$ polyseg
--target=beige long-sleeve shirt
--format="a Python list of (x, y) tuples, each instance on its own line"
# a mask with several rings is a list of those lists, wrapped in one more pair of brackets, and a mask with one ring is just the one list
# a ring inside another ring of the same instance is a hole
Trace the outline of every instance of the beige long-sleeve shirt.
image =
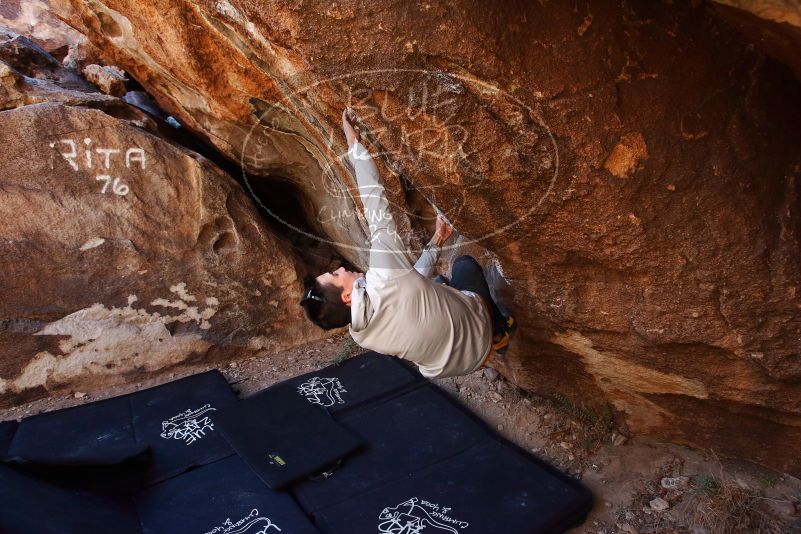
[(479, 295), (435, 283), (429, 279), (438, 254), (438, 248), (431, 242), (413, 267), (407, 259), (406, 248), (397, 232), (377, 169), (367, 148), (356, 142), (347, 154), (355, 170), (357, 182), (370, 232), (371, 246), (368, 272), (354, 283), (351, 306), (352, 319), (350, 333), (355, 342), (365, 348), (414, 362), (425, 377), (446, 377), (471, 373), (480, 366), (491, 348), (492, 338), (491, 319)]

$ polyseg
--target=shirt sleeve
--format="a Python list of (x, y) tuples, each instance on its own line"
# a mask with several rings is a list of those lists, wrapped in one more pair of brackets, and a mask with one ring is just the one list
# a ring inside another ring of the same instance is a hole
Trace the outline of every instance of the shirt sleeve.
[(439, 256), (440, 248), (432, 240), (426, 246), (414, 266), (414, 269), (418, 271), (422, 275), (427, 278), (432, 278), (433, 270)]
[(389, 209), (389, 205), (379, 173), (370, 153), (361, 143), (357, 142), (352, 145), (348, 152), (349, 159), (354, 168), (360, 197), (364, 208), (364, 214), (369, 226), (370, 245), (369, 268), (382, 278), (388, 278), (406, 273), (413, 268), (406, 256), (406, 248), (398, 233), (394, 219)]

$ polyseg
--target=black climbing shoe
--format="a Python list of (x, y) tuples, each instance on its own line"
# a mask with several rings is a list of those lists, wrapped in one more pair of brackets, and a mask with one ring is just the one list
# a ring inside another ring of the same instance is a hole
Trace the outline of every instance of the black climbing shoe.
[(517, 325), (514, 317), (510, 315), (507, 319), (502, 332), (493, 336), (493, 341), (492, 350), (499, 355), (504, 355), (508, 348), (509, 342), (516, 329)]

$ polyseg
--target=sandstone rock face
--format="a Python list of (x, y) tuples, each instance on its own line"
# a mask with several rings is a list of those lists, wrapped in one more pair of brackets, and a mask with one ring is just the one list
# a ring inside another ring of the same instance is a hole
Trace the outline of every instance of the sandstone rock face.
[(87, 42), (83, 36), (58, 19), (52, 14), (49, 4), (46, 0), (5, 0), (0, 5), (0, 25), (13, 32), (27, 36), (48, 52), (56, 54), (60, 52), (66, 52), (70, 46), (80, 42)]
[(278, 350), (318, 335), (300, 319), (295, 302), (301, 287), (290, 247), (267, 232), (240, 185), (205, 158), (148, 132), (156, 130), (145, 114), (110, 96), (79, 91), (80, 81), (69, 90), (56, 84), (66, 79), (56, 61), (17, 36), (0, 44), (1, 67), (18, 81), (17, 89), (24, 95), (36, 89), (35, 98), (20, 98), (0, 92), (0, 156), (0, 381), (0, 407), (66, 389), (92, 390), (114, 383), (125, 382), (181, 364), (240, 357), (261, 349)]
[(80, 104), (95, 107), (122, 107), (119, 100), (97, 93), (93, 93), (96, 89), (75, 73), (62, 67), (60, 63), (30, 40), (0, 28), (0, 110), (14, 108), (29, 104), (48, 102), (61, 102), (74, 105)]
[(94, 64), (105, 64), (106, 61), (101, 51), (83, 37), (76, 42), (69, 45), (67, 55), (63, 58), (62, 62), (64, 66), (76, 72), (82, 72), (87, 65)]
[(102, 66), (95, 64), (89, 64), (82, 71), (87, 80), (99, 88), (103, 93), (118, 97), (124, 96), (126, 92), (126, 78), (124, 72), (117, 68), (112, 66)]
[(801, 473), (801, 342), (799, 174), (800, 142), (799, 87), (786, 68), (760, 54), (706, 4), (607, 1), (589, 4), (524, 2), (495, 4), (466, 0), (396, 3), (241, 0), (153, 0), (148, 2), (57, 0), (53, 8), (153, 94), (164, 109), (245, 167), (252, 178), (279, 176), (296, 187), (310, 228), (333, 242), (343, 256), (364, 268), (364, 228), (353, 193), (350, 169), (339, 159), (345, 148), (337, 130), (342, 106), (353, 105), (364, 119), (367, 145), (382, 156), (385, 178), (406, 236), (421, 227), (411, 200), (424, 198), (449, 216), (463, 235), (485, 247), (514, 291), (513, 307), (521, 327), (513, 349), (496, 365), (519, 386), (598, 407), (608, 402), (630, 431), (651, 433)]
[(793, 0), (715, 0), (719, 5), (717, 9), (721, 16), (744, 34), (758, 47), (770, 55), (791, 66), (797, 78), (801, 80), (801, 25), (801, 4)]

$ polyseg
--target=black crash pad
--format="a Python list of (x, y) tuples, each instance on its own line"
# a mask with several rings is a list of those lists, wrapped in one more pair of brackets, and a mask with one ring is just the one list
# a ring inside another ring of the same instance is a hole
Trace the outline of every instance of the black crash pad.
[(113, 532), (117, 534), (136, 534), (141, 532), (138, 519), (131, 502), (121, 499), (116, 499), (87, 492), (72, 491), (61, 488), (19, 472), (11, 467), (0, 464), (0, 532), (7, 534), (82, 534), (98, 532)]
[(354, 497), (317, 511), (316, 516), (320, 530), (325, 533), (350, 534), (372, 533), (391, 534), (411, 532), (505, 534), (549, 534), (561, 532), (579, 523), (590, 509), (590, 496), (588, 491), (574, 481), (533, 458), (499, 442), (487, 441), (441, 463), (428, 466)]
[[(274, 532), (345, 534), (471, 534), (517, 534), (561, 532), (583, 520), (591, 505), (591, 495), (579, 483), (503, 439), (460, 404), (397, 359), (371, 353), (290, 380), (256, 394), (244, 403), (267, 413), (272, 404), (292, 402), (274, 398), (277, 391), (320, 408), (320, 413), (362, 440), (363, 446), (323, 476), (293, 484), (288, 492), (270, 490), (224, 440), (214, 417), (237, 404), (237, 399), (219, 372), (205, 373), (123, 397), (59, 411), (0, 426), (0, 455), (4, 441), (8, 444), (8, 456), (18, 461), (66, 464), (73, 467), (124, 464), (144, 446), (150, 455), (147, 487), (126, 495), (135, 502), (143, 530), (148, 533), (267, 534)], [(0, 465), (0, 502), (14, 507), (0, 516), (0, 531), (85, 532), (107, 531), (97, 525), (115, 523), (114, 532), (135, 528), (125, 498), (55, 486)], [(38, 508), (51, 515), (39, 530), (24, 511)], [(240, 447), (244, 456), (270, 453), (258, 444), (249, 452)], [(285, 421), (288, 433), (294, 423), (291, 417)], [(91, 513), (73, 514), (90, 506)]]
[[(427, 382), (416, 370), (396, 358), (372, 352), (346, 360), (338, 365), (332, 365), (319, 370), (286, 380), (281, 383), (295, 387), (299, 394), (311, 403), (326, 409), (334, 414), (358, 407), (358, 406), (392, 396)], [(268, 390), (264, 390), (251, 396), (255, 398)]]
[(266, 484), (273, 489), (281, 489), (302, 478), (316, 473), (338, 461), (359, 447), (361, 441), (341, 425), (335, 422), (327, 412), (298, 395), (295, 387), (281, 384), (270, 388), (257, 397), (244, 400), (236, 405), (219, 411), (215, 416), (215, 423), (230, 445)]
[(462, 453), (477, 444), (486, 441), (490, 435), (481, 425), (468, 417), (437, 389), (429, 386), (416, 389), (397, 397), (350, 412), (338, 418), (339, 422), (363, 440), (366, 444), (359, 453), (348, 458), (327, 479), (320, 481), (305, 481), (294, 486), (293, 490), (304, 508), (313, 513), (331, 504), (369, 492), (386, 483), (426, 466), (435, 464)]
[(306, 511), (314, 515), (321, 531), (332, 534), (414, 532), (428, 523), (427, 532), (470, 532), (514, 534), (559, 532), (582, 521), (591, 506), (591, 494), (581, 484), (503, 439), (439, 388), (426, 385), (400, 395), (347, 412), (336, 418), (366, 442), (361, 452), (348, 459), (326, 479), (303, 482), (293, 486), (293, 492)]
[(8, 450), (11, 445), (12, 440), (16, 432), (18, 425), (18, 421), (10, 421), (0, 422), (0, 462), (8, 457)]
[(129, 401), (127, 397), (118, 397), (69, 408), (43, 413), (26, 418), (18, 425), (8, 450), (8, 456), (32, 463), (73, 464), (71, 465), (102, 463), (107, 464), (123, 460), (141, 449), (136, 440), (131, 419)]
[(176, 475), (193, 466), (205, 464), (232, 454), (227, 442), (215, 431), (211, 416), (218, 409), (236, 404), (238, 400), (223, 376), (217, 371), (209, 371), (135, 393), (30, 417), (20, 422), (8, 448), (7, 456), (19, 463), (66, 466), (87, 466), (110, 465), (123, 462), (147, 449), (151, 455), (144, 481), (151, 484)]
[(193, 466), (203, 465), (232, 454), (231, 448), (214, 426), (213, 417), (216, 411), (238, 403), (238, 399), (222, 374), (217, 371), (204, 372), (133, 394), (130, 398), (134, 429), (138, 442), (149, 446), (152, 458), (147, 480), (152, 483), (178, 474)]
[(270, 534), (274, 533), (293, 534), (319, 533), (288, 493), (270, 490), (238, 456), (233, 456), (193, 470), (149, 488), (138, 495), (136, 502), (144, 534)]
[(81, 406), (36, 415), (22, 421), (11, 438), (5, 460), (27, 473), (67, 489), (78, 490), (95, 490), (107, 493), (117, 493), (135, 490), (143, 484), (150, 457), (148, 446), (137, 443), (131, 422), (129, 400), (124, 396)]

